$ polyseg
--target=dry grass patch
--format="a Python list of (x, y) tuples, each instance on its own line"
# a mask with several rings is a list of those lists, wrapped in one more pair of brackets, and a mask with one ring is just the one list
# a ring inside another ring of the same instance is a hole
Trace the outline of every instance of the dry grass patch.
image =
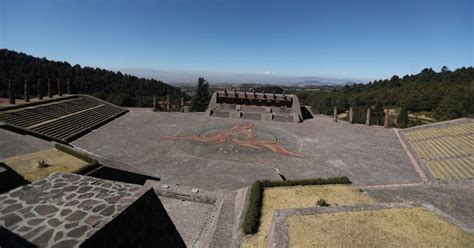
[[(28, 181), (32, 182), (45, 177), (55, 172), (75, 172), (79, 171), (88, 165), (88, 163), (82, 160), (62, 152), (56, 149), (47, 150), (18, 156), (5, 159), (3, 162), (9, 167), (25, 178)], [(39, 161), (44, 161), (49, 165), (43, 166), (39, 166)]]
[(262, 212), (260, 219), (260, 224), (258, 232), (253, 235), (247, 235), (243, 243), (243, 247), (267, 247), (267, 236), (275, 210), (282, 209), (315, 207), (318, 199), (323, 198), (332, 206), (342, 206), (366, 203), (367, 204), (375, 202), (366, 193), (360, 192), (358, 188), (353, 187), (349, 185), (317, 185), (313, 186), (302, 186), (280, 187), (275, 187), (265, 188), (263, 197)]
[(401, 209), (387, 209), (381, 210), (348, 212), (332, 213), (298, 216), (292, 216), (288, 218), (289, 228), (289, 241), (290, 247), (471, 247), (474, 242), (474, 237), (436, 214), (424, 208), (405, 208)]

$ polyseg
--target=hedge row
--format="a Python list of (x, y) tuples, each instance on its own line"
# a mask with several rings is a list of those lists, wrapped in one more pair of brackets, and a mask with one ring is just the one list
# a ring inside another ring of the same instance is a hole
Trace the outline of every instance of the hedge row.
[(247, 209), (242, 226), (244, 234), (255, 234), (258, 230), (260, 223), (261, 209), (262, 205), (263, 195), (264, 188), (269, 187), (294, 186), (315, 185), (338, 184), (352, 184), (348, 177), (344, 176), (342, 177), (325, 178), (307, 179), (297, 180), (277, 181), (265, 180), (259, 181), (255, 181), (252, 185), (250, 189), (249, 203)]
[(60, 144), (56, 143), (55, 146), (56, 149), (84, 161), (88, 163), (85, 167), (82, 168), (78, 171), (75, 172), (78, 173), (86, 172), (99, 165), (97, 160), (94, 159), (83, 153), (77, 151), (67, 146)]

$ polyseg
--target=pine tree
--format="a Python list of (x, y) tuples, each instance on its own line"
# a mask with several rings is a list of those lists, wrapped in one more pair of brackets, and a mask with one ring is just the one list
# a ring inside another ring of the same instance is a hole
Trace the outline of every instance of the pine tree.
[(210, 97), (209, 89), (209, 85), (207, 81), (204, 78), (200, 77), (197, 82), (197, 87), (196, 94), (192, 100), (192, 104), (191, 111), (200, 112), (204, 111), (206, 110), (209, 103)]
[(406, 108), (402, 108), (397, 118), (397, 124), (399, 128), (406, 128), (408, 125), (409, 120), (408, 116), (408, 112)]

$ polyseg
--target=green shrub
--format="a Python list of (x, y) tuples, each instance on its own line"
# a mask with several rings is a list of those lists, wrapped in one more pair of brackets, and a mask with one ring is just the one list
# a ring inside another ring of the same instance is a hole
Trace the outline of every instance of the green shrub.
[(41, 168), (46, 168), (52, 165), (46, 162), (48, 161), (43, 160), (39, 160), (41, 161), (38, 161), (38, 167)]
[(263, 188), (260, 181), (255, 181), (252, 185), (250, 190), (250, 194), (248, 207), (245, 216), (242, 227), (245, 234), (252, 234), (257, 232), (260, 222), (261, 208), (263, 193)]
[(343, 177), (323, 178), (309, 179), (278, 181), (264, 180), (260, 181), (258, 180), (253, 183), (250, 189), (249, 203), (248, 204), (247, 209), (242, 225), (243, 232), (246, 234), (253, 234), (257, 232), (260, 224), (261, 209), (262, 205), (263, 195), (264, 188), (269, 187), (295, 186), (314, 185), (339, 184), (352, 184), (348, 177), (344, 176)]
[(316, 203), (318, 205), (316, 206), (323, 207), (328, 207), (331, 205), (329, 204), (328, 204), (326, 200), (322, 198), (318, 199)]
[(397, 126), (400, 128), (407, 128), (409, 123), (408, 112), (406, 108), (402, 108), (397, 118)]

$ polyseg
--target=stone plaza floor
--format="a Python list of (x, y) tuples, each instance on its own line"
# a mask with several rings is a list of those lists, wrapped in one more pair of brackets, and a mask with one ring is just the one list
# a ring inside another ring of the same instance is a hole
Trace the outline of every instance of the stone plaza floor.
[[(131, 109), (130, 113), (115, 120), (103, 127), (73, 142), (74, 146), (106, 159), (127, 164), (151, 175), (161, 178), (163, 183), (176, 184), (213, 190), (235, 190), (250, 185), (255, 179), (279, 179), (276, 169), (280, 171), (289, 179), (312, 178), (334, 176), (347, 176), (357, 185), (382, 185), (420, 182), (421, 180), (404, 151), (394, 131), (380, 127), (367, 127), (359, 124), (351, 125), (346, 122), (332, 123), (332, 119), (324, 116), (317, 116), (302, 123), (289, 123), (239, 120), (207, 117), (202, 113), (174, 113), (154, 112), (143, 109)], [(251, 124), (251, 130), (257, 135), (257, 139), (272, 140), (286, 149), (282, 153), (280, 148), (265, 144), (256, 148), (238, 144), (246, 138), (236, 137), (237, 141), (233, 142), (212, 143), (217, 136), (235, 132), (235, 127)], [(197, 140), (196, 137), (203, 137), (209, 140)], [(301, 155), (300, 158), (291, 154)]]

